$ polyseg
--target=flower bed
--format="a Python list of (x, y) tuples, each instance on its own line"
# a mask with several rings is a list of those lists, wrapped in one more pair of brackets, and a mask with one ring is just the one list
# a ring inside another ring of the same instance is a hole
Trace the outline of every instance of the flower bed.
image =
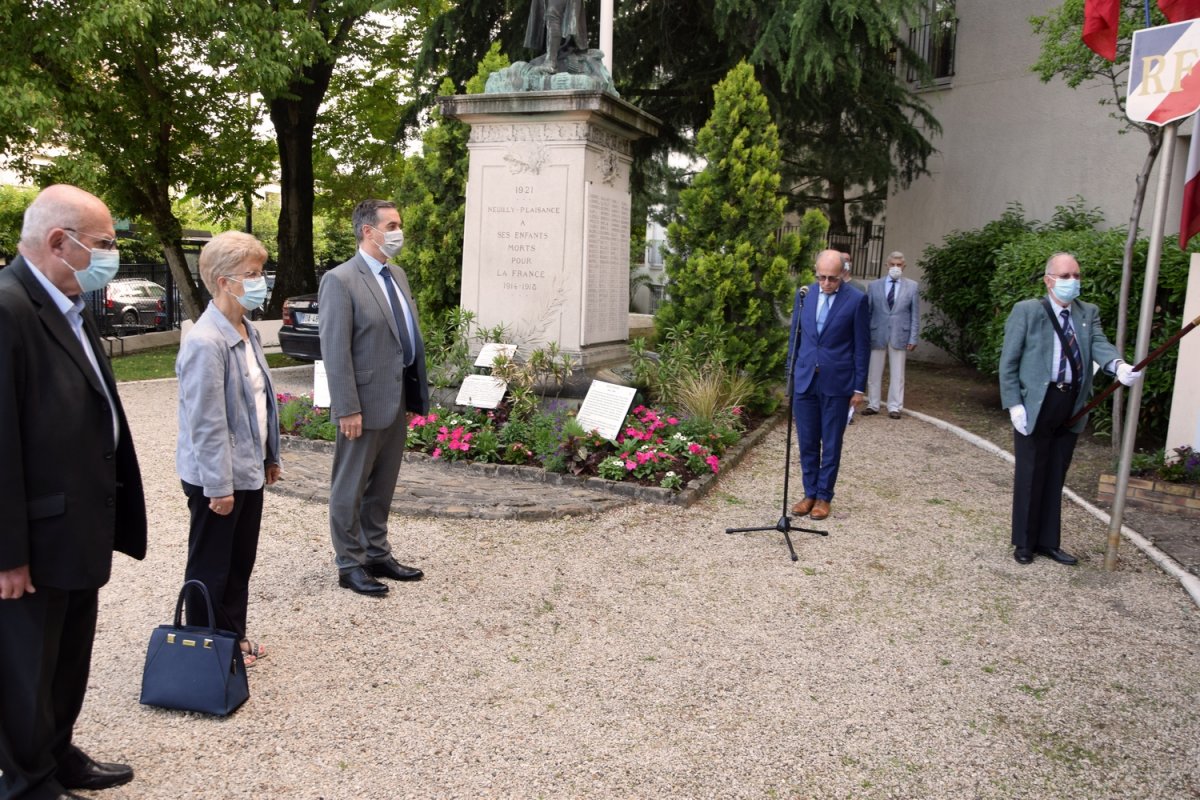
[[(639, 405), (630, 412), (615, 442), (582, 430), (572, 410), (551, 406), (524, 419), (509, 419), (510, 408), (503, 406), (493, 411), (436, 407), (427, 415), (414, 417), (410, 423), (407, 448), (443, 462), (463, 461), (537, 467), (552, 472), (678, 490), (722, 471), (725, 452), (741, 438), (745, 422), (739, 411), (728, 424), (681, 418), (661, 410)], [(334, 439), (336, 430), (325, 409), (314, 409), (309, 396), (279, 395), (282, 433), (317, 439)]]

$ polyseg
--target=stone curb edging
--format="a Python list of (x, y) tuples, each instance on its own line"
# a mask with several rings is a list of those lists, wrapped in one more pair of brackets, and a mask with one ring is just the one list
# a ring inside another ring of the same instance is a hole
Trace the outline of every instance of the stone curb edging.
[[(1200, 578), (1189, 572), (1167, 554), (1156, 547), (1142, 535), (1123, 523), (1121, 534), (1165, 572), (1178, 580), (1185, 591), (1196, 605), (1200, 608)], [(924, 422), (952, 433), (979, 448), (996, 455), (1015, 465), (1015, 457), (1004, 449), (985, 439), (938, 418), (906, 409), (905, 413)], [(1070, 489), (1064, 487), (1064, 495), (1100, 521), (1111, 525), (1111, 516)]]
[[(1126, 503), (1137, 507), (1160, 510), (1166, 510), (1196, 519), (1200, 519), (1200, 485), (1188, 485), (1166, 481), (1155, 478), (1145, 478), (1129, 477), (1127, 486)], [(1117, 483), (1117, 476), (1110, 474), (1101, 474), (1098, 481), (1097, 500), (1104, 502), (1113, 500)]]
[[(440, 469), (472, 471), (481, 477), (498, 477), (557, 486), (573, 486), (626, 497), (643, 502), (688, 507), (706, 495), (724, 474), (736, 466), (752, 448), (778, 424), (782, 414), (776, 413), (726, 451), (720, 473), (706, 475), (692, 481), (680, 491), (604, 479), (594, 476), (580, 476), (549, 472), (539, 467), (486, 463), (434, 460), (428, 454), (405, 451), (404, 463), (423, 463)], [(332, 453), (333, 442), (285, 435), (282, 439), (284, 449)]]

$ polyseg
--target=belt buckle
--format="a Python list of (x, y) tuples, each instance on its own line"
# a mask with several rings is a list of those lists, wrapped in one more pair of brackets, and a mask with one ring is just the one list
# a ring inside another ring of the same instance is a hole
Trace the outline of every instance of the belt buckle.
[(1064, 393), (1068, 391), (1070, 387), (1070, 384), (1063, 382), (1055, 382), (1054, 386), (1057, 390)]

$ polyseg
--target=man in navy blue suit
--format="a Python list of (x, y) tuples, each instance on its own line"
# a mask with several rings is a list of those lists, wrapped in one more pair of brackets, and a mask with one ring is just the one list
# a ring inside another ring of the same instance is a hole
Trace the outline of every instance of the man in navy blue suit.
[(793, 413), (796, 423), (805, 497), (793, 507), (793, 514), (819, 520), (828, 518), (839, 468), (841, 447), (851, 408), (856, 408), (864, 399), (870, 355), (870, 314), (866, 295), (852, 286), (843, 284), (843, 266), (841, 254), (834, 250), (824, 250), (818, 255), (815, 266), (817, 282), (798, 291), (795, 299), (789, 344), (789, 370)]

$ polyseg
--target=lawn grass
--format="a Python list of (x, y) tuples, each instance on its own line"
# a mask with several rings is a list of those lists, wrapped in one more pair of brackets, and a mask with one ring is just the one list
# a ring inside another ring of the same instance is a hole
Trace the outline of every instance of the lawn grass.
[[(174, 365), (178, 351), (177, 344), (163, 347), (148, 349), (121, 356), (115, 356), (111, 361), (114, 374), (118, 382), (144, 380), (175, 377)], [(281, 353), (267, 353), (266, 357), (268, 365), (271, 369), (293, 366), (302, 366), (306, 363), (291, 358)]]

